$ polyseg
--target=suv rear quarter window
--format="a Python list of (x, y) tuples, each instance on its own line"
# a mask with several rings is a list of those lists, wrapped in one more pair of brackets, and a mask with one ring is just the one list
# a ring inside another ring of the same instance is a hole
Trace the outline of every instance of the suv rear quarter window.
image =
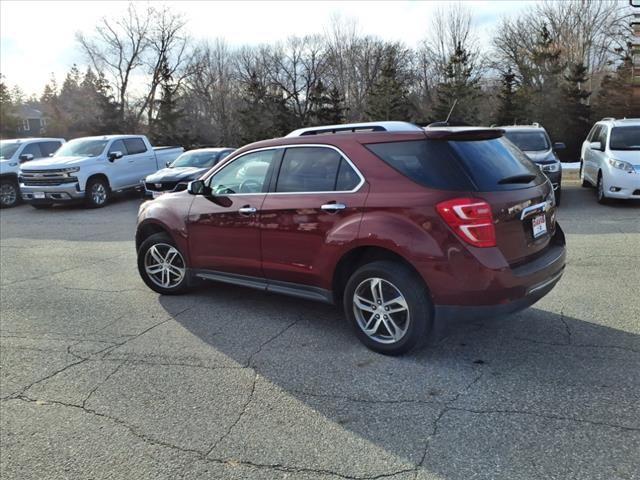
[[(489, 191), (510, 190), (529, 187), (533, 184), (543, 183), (545, 178), (538, 167), (523, 153), (508, 140), (501, 138), (478, 140), (423, 140), (370, 144), (366, 145), (371, 151), (395, 169), (419, 184), (435, 189), (459, 191)], [(525, 183), (499, 183), (504, 179), (521, 175), (534, 176), (534, 181)]]

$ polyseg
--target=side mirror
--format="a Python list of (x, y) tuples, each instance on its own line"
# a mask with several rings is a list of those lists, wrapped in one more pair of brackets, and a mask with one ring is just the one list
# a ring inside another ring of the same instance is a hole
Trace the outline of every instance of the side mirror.
[(603, 150), (601, 142), (592, 142), (589, 144), (589, 148), (592, 150), (594, 150), (603, 151)]
[(207, 188), (203, 180), (195, 180), (190, 182), (189, 181), (187, 188), (188, 193), (192, 194), (193, 195), (205, 195)]
[(123, 157), (123, 153), (120, 151), (114, 151), (108, 153), (108, 159), (110, 162), (114, 162), (114, 161)]
[(566, 147), (565, 143), (561, 142), (555, 142), (553, 145), (553, 149), (557, 151), (558, 150), (562, 150), (566, 149)]
[(19, 159), (20, 163), (33, 160), (34, 159), (34, 155), (32, 154), (21, 154), (19, 157)]
[(173, 161), (168, 161), (167, 160), (166, 165), (167, 168), (171, 166), (172, 162)]

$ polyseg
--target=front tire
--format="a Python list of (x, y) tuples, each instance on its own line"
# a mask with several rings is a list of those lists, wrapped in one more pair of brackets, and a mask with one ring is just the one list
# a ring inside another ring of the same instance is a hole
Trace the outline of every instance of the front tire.
[(189, 288), (187, 265), (184, 257), (171, 237), (164, 233), (156, 233), (143, 241), (138, 251), (138, 270), (143, 280), (147, 286), (158, 293), (166, 295), (174, 295), (186, 292)]
[(562, 188), (559, 186), (557, 190), (556, 190), (554, 194), (555, 196), (555, 200), (556, 206), (560, 207), (562, 196)]
[(351, 277), (347, 283), (344, 296), (344, 310), (360, 341), (373, 351), (388, 355), (400, 355), (425, 344), (433, 321), (433, 311), (429, 294), (421, 278), (413, 271), (401, 263), (390, 261), (375, 261), (359, 268)]
[(591, 184), (585, 179), (584, 174), (584, 163), (585, 162), (581, 161), (580, 166), (580, 175), (581, 185), (583, 188), (587, 188), (591, 187)]
[(108, 183), (104, 178), (91, 178), (87, 183), (85, 191), (85, 205), (90, 208), (102, 208), (110, 201), (111, 192)]
[(21, 198), (19, 189), (18, 185), (15, 180), (11, 179), (2, 179), (0, 182), (0, 208), (10, 208), (15, 206), (19, 203)]
[(601, 171), (598, 175), (597, 186), (596, 193), (597, 191), (597, 199), (598, 203), (603, 204), (603, 205), (608, 203), (608, 199), (605, 192), (604, 188), (604, 184), (603, 179)]

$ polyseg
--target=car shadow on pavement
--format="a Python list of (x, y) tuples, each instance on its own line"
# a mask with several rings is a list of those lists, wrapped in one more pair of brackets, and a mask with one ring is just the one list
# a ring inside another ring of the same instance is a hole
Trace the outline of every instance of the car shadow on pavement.
[[(208, 289), (193, 293), (193, 307), (174, 317), (178, 324), (207, 345), (222, 359), (255, 371), (262, 387), (255, 385), (240, 417), (222, 440), (217, 442), (213, 454), (258, 463), (287, 462), (286, 458), (264, 454), (265, 445), (282, 440), (284, 450), (288, 441), (314, 445), (302, 458), (335, 451), (335, 441), (345, 450), (362, 448), (362, 462), (370, 455), (392, 458), (410, 470), (418, 465), (439, 478), (464, 479), (474, 476), (479, 464), (485, 463), (490, 472), (508, 457), (508, 467), (490, 478), (540, 477), (566, 477), (581, 471), (586, 476), (609, 475), (616, 455), (603, 459), (603, 452), (614, 450), (622, 435), (633, 450), (638, 443), (640, 383), (640, 336), (534, 307), (509, 317), (453, 324), (443, 338), (424, 349), (401, 357), (388, 357), (369, 351), (359, 342), (337, 308), (225, 285), (210, 284)], [(310, 424), (325, 423), (343, 432), (331, 440), (310, 428), (301, 433), (295, 424), (314, 414), (321, 417)], [(176, 298), (159, 297), (166, 311), (175, 311)], [(341, 474), (355, 474), (347, 464)]]

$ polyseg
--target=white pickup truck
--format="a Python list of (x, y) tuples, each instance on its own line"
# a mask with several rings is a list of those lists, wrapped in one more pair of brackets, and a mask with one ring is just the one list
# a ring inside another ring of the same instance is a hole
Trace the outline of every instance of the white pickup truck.
[(56, 203), (83, 200), (88, 207), (98, 208), (107, 204), (113, 192), (139, 188), (142, 180), (179, 156), (183, 151), (183, 147), (152, 147), (147, 138), (140, 135), (111, 135), (104, 136), (78, 138), (68, 142), (54, 154), (51, 158), (31, 161), (21, 166), (19, 179), (22, 198), (36, 208), (46, 208)]

